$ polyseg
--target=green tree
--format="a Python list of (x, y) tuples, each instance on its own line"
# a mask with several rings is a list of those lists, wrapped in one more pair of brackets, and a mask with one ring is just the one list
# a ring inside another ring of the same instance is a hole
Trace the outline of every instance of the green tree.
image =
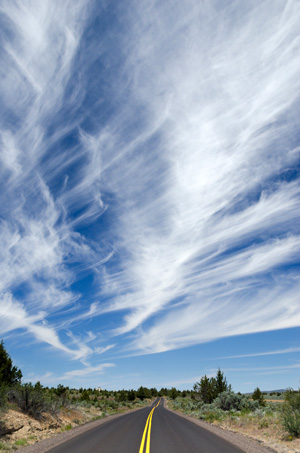
[(171, 399), (175, 400), (178, 395), (178, 392), (176, 388), (172, 387), (170, 391), (169, 390), (169, 395)]
[(217, 398), (219, 394), (223, 393), (225, 391), (231, 390), (231, 386), (226, 383), (228, 382), (219, 368), (216, 377), (212, 377), (209, 379), (206, 375), (202, 377), (200, 381), (194, 385), (195, 399), (197, 396), (206, 404), (210, 404)]
[(128, 391), (128, 400), (130, 401), (134, 401), (136, 397), (136, 392), (132, 389)]
[(166, 388), (161, 388), (158, 394), (158, 396), (162, 397), (163, 396), (167, 396), (168, 394), (168, 389)]
[(136, 397), (142, 400), (144, 400), (146, 397), (145, 388), (141, 386), (141, 388), (140, 386), (136, 393)]
[(213, 401), (215, 397), (214, 385), (214, 378), (209, 379), (206, 375), (201, 378), (200, 382), (196, 383), (194, 386), (194, 390), (199, 396), (202, 401), (206, 404), (211, 404)]
[(263, 394), (258, 387), (254, 390), (254, 391), (252, 398), (254, 401), (258, 401), (260, 406), (265, 406), (265, 400)]
[(230, 387), (228, 384), (223, 372), (222, 373), (219, 367), (215, 380), (215, 392), (217, 397), (220, 393), (227, 391), (232, 389)]
[(90, 394), (88, 390), (84, 389), (82, 392), (81, 397), (80, 396), (81, 401), (85, 401), (90, 402)]
[(151, 393), (149, 389), (141, 386), (137, 391), (136, 393), (136, 397), (142, 400), (146, 398), (151, 398)]
[(61, 384), (58, 384), (56, 389), (54, 390), (55, 394), (59, 397), (63, 397), (64, 396), (68, 393), (69, 387), (66, 387)]
[(124, 390), (121, 390), (118, 394), (117, 398), (119, 402), (124, 402), (128, 400), (128, 392)]
[(153, 397), (157, 397), (158, 396), (158, 392), (156, 388), (151, 388), (150, 390), (152, 398)]
[(6, 350), (4, 346), (3, 339), (0, 344), (0, 385), (14, 385), (12, 384), (20, 383), (22, 378), (22, 374), (21, 370), (14, 366), (12, 360)]

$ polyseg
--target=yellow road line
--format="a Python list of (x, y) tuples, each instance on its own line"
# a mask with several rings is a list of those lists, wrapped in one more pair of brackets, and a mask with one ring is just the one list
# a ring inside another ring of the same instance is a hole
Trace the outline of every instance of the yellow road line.
[(148, 416), (143, 434), (142, 439), (140, 446), (139, 453), (143, 453), (144, 452), (144, 448), (146, 436), (147, 435), (146, 449), (146, 453), (150, 453), (150, 439), (151, 433), (152, 419), (153, 413), (155, 409), (159, 404), (161, 400), (162, 399), (160, 399), (155, 407), (153, 407), (149, 415)]

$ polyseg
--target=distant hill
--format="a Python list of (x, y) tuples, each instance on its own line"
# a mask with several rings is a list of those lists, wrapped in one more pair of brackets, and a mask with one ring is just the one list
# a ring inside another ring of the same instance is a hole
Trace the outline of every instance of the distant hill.
[(262, 393), (268, 393), (266, 394), (275, 393), (285, 393), (286, 391), (286, 389), (279, 389), (277, 390), (263, 390)]
[[(274, 390), (263, 390), (260, 392), (268, 394), (273, 393), (285, 393), (287, 389), (278, 389)], [(252, 395), (253, 392), (248, 392), (243, 395)]]

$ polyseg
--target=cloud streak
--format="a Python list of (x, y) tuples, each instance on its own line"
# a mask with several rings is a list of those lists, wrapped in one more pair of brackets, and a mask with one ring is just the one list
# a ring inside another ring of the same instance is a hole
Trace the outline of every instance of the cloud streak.
[(226, 359), (235, 358), (243, 358), (250, 357), (265, 356), (270, 355), (287, 354), (296, 352), (300, 352), (300, 347), (291, 347), (289, 348), (272, 351), (257, 353), (247, 354), (231, 356), (223, 357), (221, 358), (228, 358)]

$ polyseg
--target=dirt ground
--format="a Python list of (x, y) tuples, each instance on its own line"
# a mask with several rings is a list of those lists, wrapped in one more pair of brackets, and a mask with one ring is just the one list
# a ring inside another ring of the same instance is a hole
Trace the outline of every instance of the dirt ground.
[(79, 408), (62, 409), (58, 415), (44, 414), (43, 420), (39, 421), (16, 410), (10, 409), (1, 415), (0, 436), (0, 452), (11, 451), (33, 444), (39, 441), (50, 437), (58, 433), (71, 429), (76, 426), (101, 417), (102, 413), (99, 409), (92, 407), (83, 407)]

